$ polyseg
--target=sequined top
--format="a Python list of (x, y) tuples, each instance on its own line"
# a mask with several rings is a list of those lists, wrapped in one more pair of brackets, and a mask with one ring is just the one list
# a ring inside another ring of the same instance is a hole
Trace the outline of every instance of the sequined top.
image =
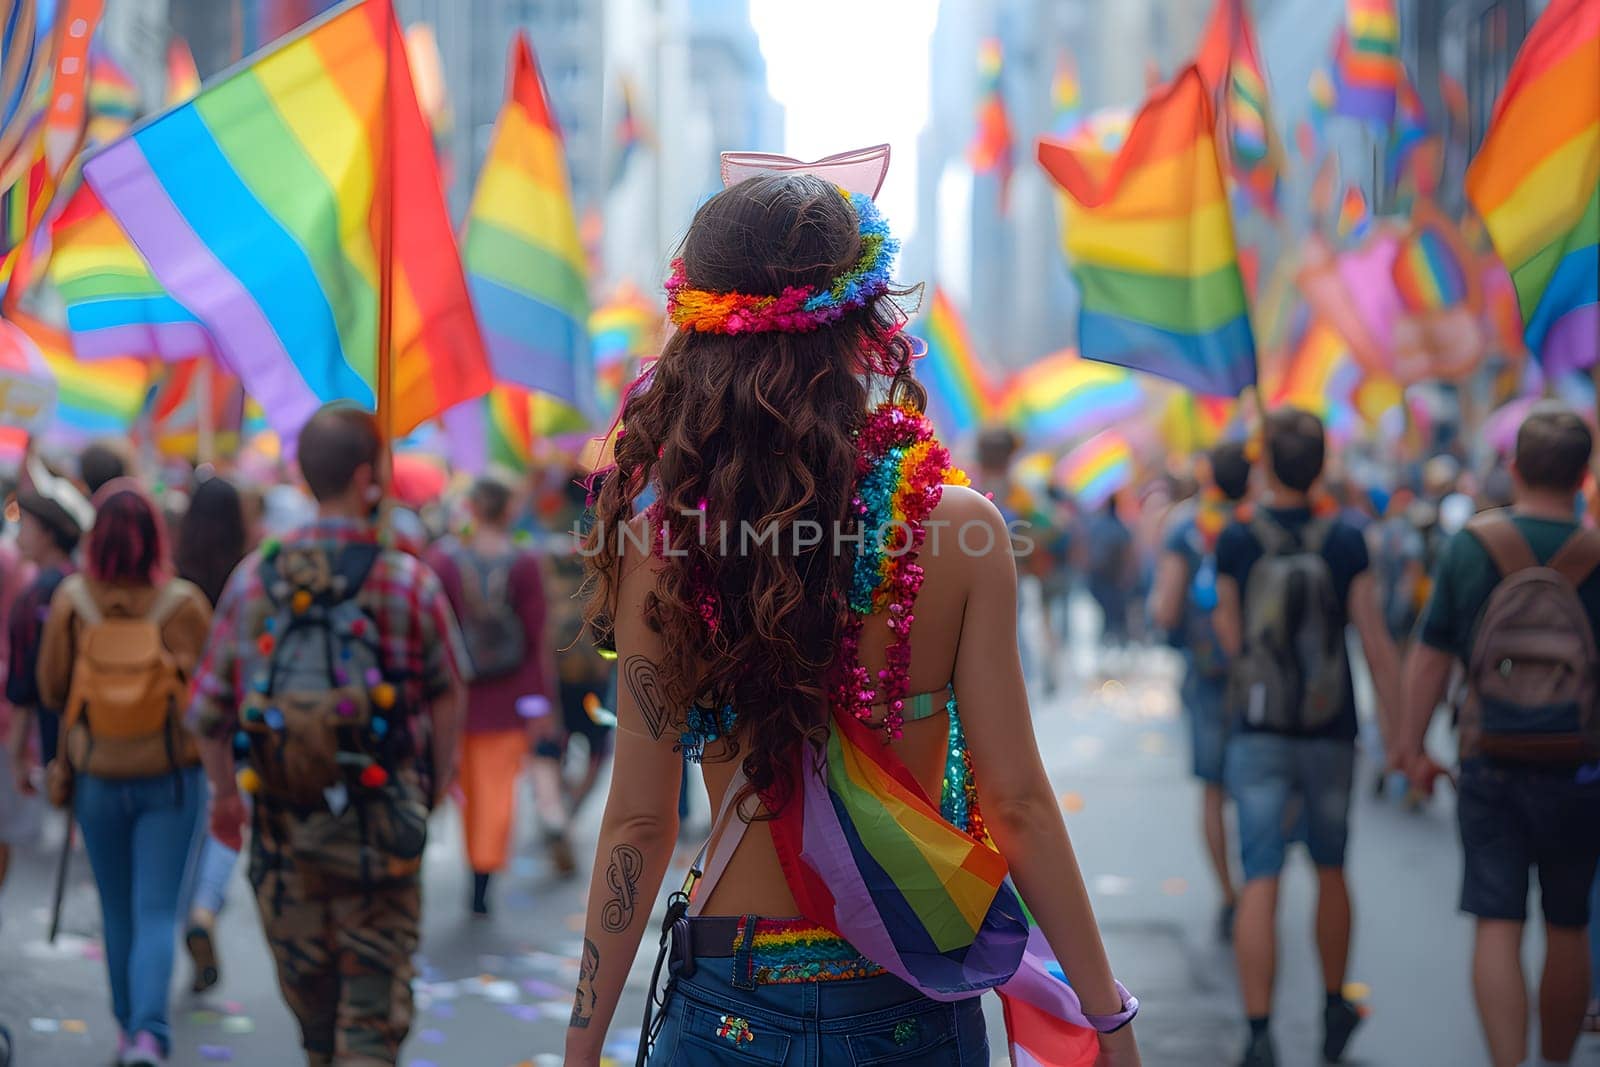
[[(941, 815), (949, 822), (979, 837), (982, 833), (982, 822), (977, 803), (970, 758), (964, 736), (953, 686), (947, 685), (944, 691), (946, 698), (942, 705), (934, 702), (935, 693), (927, 692), (906, 698), (906, 721), (918, 721), (929, 718), (941, 709), (949, 714), (949, 730), (946, 763), (941, 789), (940, 804)], [(736, 725), (736, 713), (730, 704), (718, 708), (693, 706), (688, 709), (684, 728), (680, 733), (678, 746), (686, 758), (699, 762), (703, 760), (706, 747), (728, 736)]]
[[(753, 927), (747, 928), (748, 918), (741, 919), (735, 949), (746, 948), (735, 956), (747, 979), (758, 984), (782, 984), (871, 978), (888, 972), (859, 953), (849, 942), (804, 919), (758, 919)], [(971, 765), (953, 686), (946, 686), (943, 704), (935, 702), (936, 693), (924, 693), (906, 698), (906, 721), (918, 721), (932, 717), (940, 709), (949, 715), (948, 746), (940, 799), (940, 813), (947, 821), (978, 837), (984, 833)], [(720, 708), (693, 707), (688, 710), (686, 727), (680, 735), (680, 748), (689, 759), (702, 760), (706, 746), (729, 735), (737, 719), (731, 705)]]

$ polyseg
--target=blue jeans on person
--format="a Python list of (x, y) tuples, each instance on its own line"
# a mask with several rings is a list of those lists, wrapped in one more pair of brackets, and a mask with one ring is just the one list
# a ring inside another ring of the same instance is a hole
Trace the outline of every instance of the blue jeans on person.
[(1592, 888), (1589, 932), (1591, 959), (1592, 998), (1600, 1003), (1600, 872), (1598, 872)]
[(1227, 679), (1202, 677), (1191, 663), (1187, 663), (1181, 693), (1182, 706), (1189, 719), (1193, 773), (1204, 784), (1221, 786), (1224, 781), (1225, 755), (1229, 729), (1226, 701)]
[(696, 958), (692, 976), (674, 975), (667, 992), (662, 1026), (648, 1062), (653, 1067), (682, 1064), (805, 1067), (821, 1064), (915, 1064), (924, 1067), (986, 1067), (990, 1062), (984, 1017), (979, 996), (948, 1003), (932, 1001), (892, 975), (844, 980), (756, 985), (754, 989), (738, 989), (732, 984), (734, 958)]
[(240, 854), (206, 833), (197, 844), (186, 911), (204, 910), (214, 916), (220, 914), (225, 902), (227, 888)]
[(1354, 743), (1350, 740), (1301, 738), (1265, 733), (1236, 733), (1227, 742), (1224, 776), (1228, 794), (1235, 804), (1242, 864), (1246, 881), (1279, 876), (1291, 841), (1303, 838), (1317, 868), (1340, 868), (1344, 866), (1354, 765)]
[(149, 1032), (165, 1050), (169, 1046), (168, 995), (176, 944), (178, 913), (185, 872), (200, 826), (207, 795), (202, 770), (197, 766), (175, 773), (146, 778), (119, 780), (80, 775), (75, 784), (75, 810), (100, 896), (106, 958), (115, 1017), (124, 1035)]

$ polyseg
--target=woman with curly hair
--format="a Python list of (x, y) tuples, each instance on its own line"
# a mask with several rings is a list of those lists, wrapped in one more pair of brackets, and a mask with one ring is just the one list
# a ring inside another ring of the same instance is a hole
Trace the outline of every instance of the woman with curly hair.
[[(650, 1063), (894, 1062), (965, 1065), (990, 1063), (978, 993), (995, 988), (1007, 1001), (1013, 1046), (1074, 1064), (1137, 1064), (1130, 1022), (1138, 1003), (1114, 980), (1056, 799), (1035, 743), (1017, 649), (1016, 574), (1007, 526), (992, 502), (967, 487), (928, 428), (888, 270), (897, 247), (870, 198), (803, 173), (752, 176), (709, 200), (697, 213), (667, 286), (675, 332), (649, 374), (628, 391), (611, 471), (600, 487), (587, 549), (596, 586), (588, 616), (601, 640), (613, 640), (620, 671), (615, 767), (597, 852), (566, 1063), (595, 1065), (674, 848), (681, 753), (701, 761), (715, 819), (698, 886), (669, 906), (670, 967), (660, 1017), (646, 1028)], [(655, 503), (639, 514), (633, 504), (650, 489)]]

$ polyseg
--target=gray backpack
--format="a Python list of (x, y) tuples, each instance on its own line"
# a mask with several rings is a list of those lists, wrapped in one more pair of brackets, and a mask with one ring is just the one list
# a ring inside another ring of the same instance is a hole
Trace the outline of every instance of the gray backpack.
[(465, 610), (460, 621), (475, 681), (486, 681), (512, 675), (522, 668), (530, 656), (529, 636), (510, 598), (510, 574), (518, 558), (516, 553), (494, 558), (485, 557), (463, 546), (456, 558), (461, 575)]
[(1468, 530), (1484, 547), (1500, 576), (1479, 620), (1467, 667), (1467, 696), (1460, 718), (1460, 750), (1464, 757), (1480, 755), (1512, 762), (1574, 765), (1600, 758), (1600, 661), (1590, 620), (1577, 591), (1600, 565), (1600, 532), (1579, 529), (1547, 563), (1541, 567), (1523, 535), (1509, 518), (1486, 515), (1469, 523)]
[(1330, 567), (1321, 552), (1334, 523), (1332, 519), (1315, 519), (1298, 536), (1266, 516), (1258, 517), (1250, 525), (1264, 552), (1250, 573), (1242, 606), (1242, 652), (1230, 667), (1230, 706), (1242, 722), (1253, 729), (1292, 735), (1314, 735), (1332, 725), (1348, 702), (1350, 681), (1342, 611)]

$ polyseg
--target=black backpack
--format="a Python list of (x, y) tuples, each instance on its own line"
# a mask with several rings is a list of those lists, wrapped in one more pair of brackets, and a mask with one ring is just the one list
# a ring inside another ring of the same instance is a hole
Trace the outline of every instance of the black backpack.
[(1248, 578), (1242, 601), (1242, 652), (1230, 666), (1229, 706), (1244, 724), (1257, 730), (1294, 735), (1315, 735), (1336, 721), (1348, 701), (1350, 681), (1343, 614), (1331, 570), (1321, 551), (1335, 523), (1332, 519), (1313, 520), (1298, 536), (1267, 516), (1258, 516), (1249, 526), (1264, 551)]
[(486, 558), (463, 546), (455, 558), (461, 576), (465, 611), (461, 624), (474, 680), (483, 681), (509, 676), (522, 668), (530, 654), (529, 635), (509, 596), (510, 573), (517, 560), (515, 552), (500, 557)]

